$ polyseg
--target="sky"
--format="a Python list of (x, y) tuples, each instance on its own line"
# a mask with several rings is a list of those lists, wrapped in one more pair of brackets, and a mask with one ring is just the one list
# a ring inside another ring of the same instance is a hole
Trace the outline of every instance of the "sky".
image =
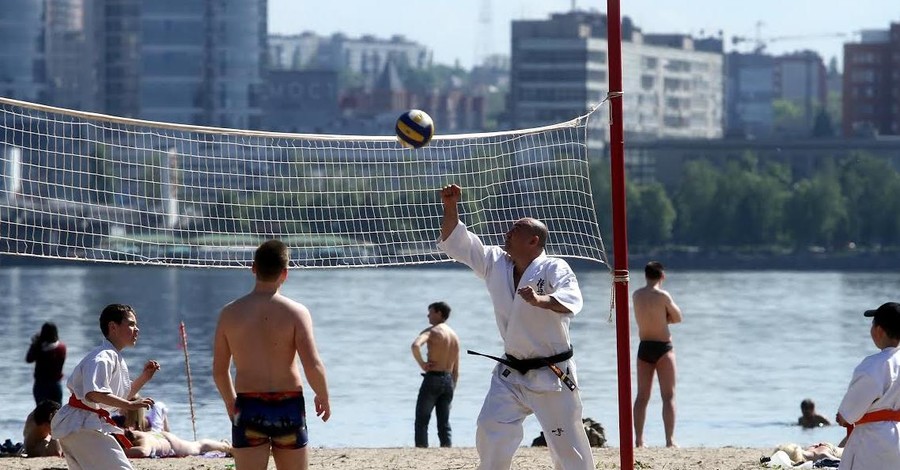
[[(294, 34), (309, 31), (326, 36), (340, 31), (352, 37), (368, 34), (386, 38), (398, 34), (432, 48), (435, 62), (450, 65), (458, 62), (467, 69), (486, 54), (509, 54), (511, 21), (523, 19), (547, 19), (551, 13), (571, 11), (572, 5), (581, 10), (606, 11), (606, 0), (342, 0), (327, 2), (312, 0), (269, 0), (269, 33)], [(776, 54), (803, 49), (816, 50), (827, 62), (835, 55), (841, 63), (843, 42), (859, 39), (854, 34), (861, 30), (887, 29), (891, 21), (900, 22), (900, 0), (621, 0), (622, 15), (630, 17), (645, 33), (713, 34), (723, 30), (727, 51), (733, 50), (730, 39), (734, 36), (757, 38), (782, 38), (768, 42), (767, 51)], [(752, 41), (739, 43), (738, 51), (752, 50)]]

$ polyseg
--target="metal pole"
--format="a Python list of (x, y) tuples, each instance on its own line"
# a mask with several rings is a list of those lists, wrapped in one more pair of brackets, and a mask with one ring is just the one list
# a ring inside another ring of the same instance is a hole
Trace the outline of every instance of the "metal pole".
[(634, 451), (630, 356), (630, 326), (628, 280), (628, 258), (627, 241), (623, 114), (622, 45), (620, 0), (607, 0), (608, 75), (609, 79), (611, 195), (613, 226), (614, 266), (614, 292), (616, 319), (620, 455), (621, 470), (634, 470)]

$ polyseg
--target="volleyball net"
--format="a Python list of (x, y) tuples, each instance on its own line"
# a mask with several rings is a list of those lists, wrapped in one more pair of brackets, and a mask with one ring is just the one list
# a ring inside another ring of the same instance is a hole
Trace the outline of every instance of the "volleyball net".
[(292, 267), (334, 267), (408, 265), (449, 261), (436, 247), (443, 210), (438, 190), (446, 184), (458, 184), (464, 189), (459, 216), (487, 244), (500, 244), (513, 221), (526, 216), (543, 220), (550, 230), (547, 254), (605, 262), (606, 256), (592, 200), (586, 139), (589, 114), (564, 123), (539, 128), (492, 133), (436, 136), (427, 147), (415, 150), (402, 147), (394, 137), (287, 134), (189, 126), (134, 120), (68, 110), (0, 98), (0, 254), (103, 262), (206, 267), (246, 267), (252, 263), (253, 252), (260, 242), (277, 237), (291, 248)]

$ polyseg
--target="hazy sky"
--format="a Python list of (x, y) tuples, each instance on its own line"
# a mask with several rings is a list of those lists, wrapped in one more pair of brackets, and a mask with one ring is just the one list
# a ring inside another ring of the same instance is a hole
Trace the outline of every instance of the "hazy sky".
[[(326, 36), (339, 31), (354, 36), (370, 34), (385, 38), (398, 33), (432, 48), (436, 62), (450, 64), (457, 60), (467, 68), (484, 53), (510, 53), (510, 21), (520, 19), (547, 19), (550, 13), (570, 10), (573, 2), (569, 0), (339, 0), (327, 2), (312, 0), (269, 0), (269, 30), (273, 33), (293, 34), (309, 30)], [(865, 29), (887, 29), (891, 21), (900, 22), (900, 0), (621, 0), (623, 15), (630, 16), (645, 33), (680, 33), (695, 34), (722, 30), (726, 39), (726, 50), (731, 50), (730, 37), (735, 36), (757, 37), (757, 22), (763, 22), (759, 29), (761, 37), (805, 36), (801, 39), (784, 39), (770, 42), (767, 50), (776, 54), (805, 48), (818, 51), (827, 61), (834, 55), (841, 61), (843, 38), (835, 36)], [(606, 0), (576, 0), (576, 8), (606, 11)], [(750, 50), (750, 42), (741, 44), (742, 50)]]

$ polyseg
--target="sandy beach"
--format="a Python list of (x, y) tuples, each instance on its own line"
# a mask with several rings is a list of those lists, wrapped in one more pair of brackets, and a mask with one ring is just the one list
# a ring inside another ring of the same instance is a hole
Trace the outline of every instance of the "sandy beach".
[[(310, 455), (310, 468), (336, 470), (415, 470), (432, 469), (439, 470), (476, 469), (478, 461), (475, 448), (429, 449), (403, 448), (350, 448), (346, 449), (324, 448), (312, 448)], [(696, 469), (709, 470), (728, 470), (759, 469), (759, 457), (771, 454), (771, 449), (726, 447), (722, 448), (685, 448), (679, 449), (649, 448), (635, 449), (635, 469), (672, 470)], [(235, 469), (231, 458), (213, 458), (189, 457), (187, 458), (143, 459), (133, 460), (134, 468), (140, 470), (220, 470)], [(552, 468), (547, 448), (520, 448), (513, 462), (512, 470), (544, 470)], [(0, 468), (11, 470), (53, 470), (66, 468), (65, 460), (60, 458), (2, 458), (0, 462)], [(619, 469), (619, 448), (594, 448), (594, 455), (597, 469)], [(270, 460), (269, 470), (275, 470), (274, 463)]]

